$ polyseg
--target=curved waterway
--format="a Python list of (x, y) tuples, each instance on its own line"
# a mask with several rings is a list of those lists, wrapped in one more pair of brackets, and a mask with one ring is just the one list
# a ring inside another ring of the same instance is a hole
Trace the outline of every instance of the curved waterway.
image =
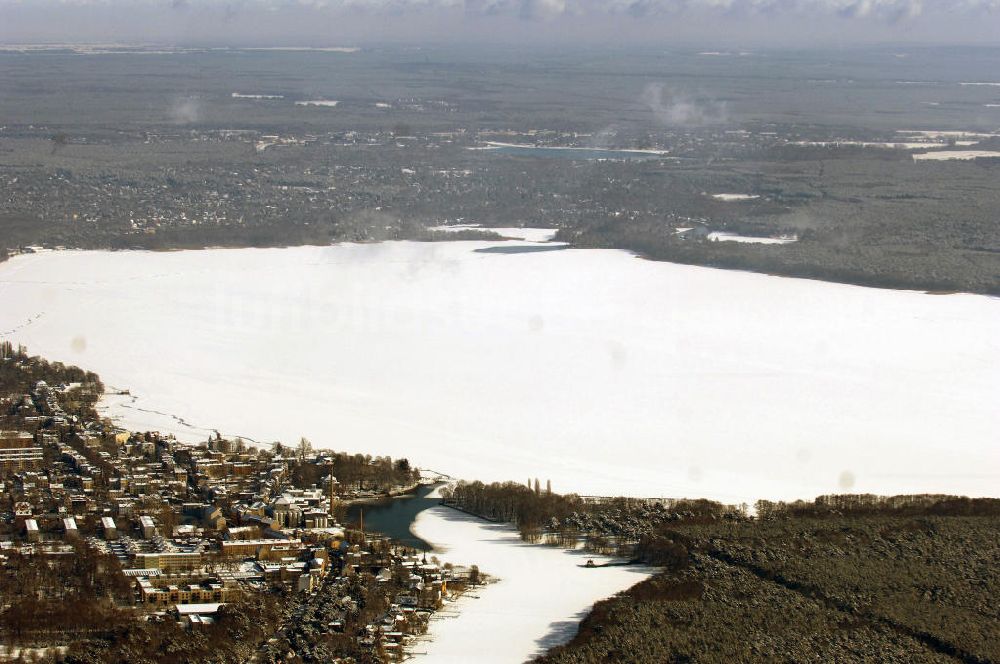
[(492, 580), (489, 584), (472, 589), (454, 603), (447, 604), (433, 616), (427, 638), (413, 645), (410, 655), (419, 661), (434, 664), (466, 664), (474, 651), (477, 663), (504, 664), (525, 661), (571, 639), (594, 603), (649, 577), (655, 570), (642, 565), (589, 568), (584, 565), (589, 558), (599, 564), (616, 561), (606, 556), (522, 542), (516, 529), (509, 524), (492, 522), (440, 504), (440, 490), (446, 483), (420, 486), (412, 493), (385, 500), (352, 504), (347, 511), (347, 524), (356, 527), (363, 510), (366, 532), (377, 531), (411, 547), (437, 554), (442, 560), (460, 566), (476, 565)]
[(439, 505), (440, 497), (428, 497), (439, 485), (420, 485), (412, 492), (392, 498), (369, 502), (351, 504), (347, 509), (346, 518), (347, 524), (357, 528), (363, 513), (365, 531), (381, 533), (407, 546), (423, 551), (431, 551), (434, 546), (412, 532), (412, 528), (418, 514), (427, 509)]

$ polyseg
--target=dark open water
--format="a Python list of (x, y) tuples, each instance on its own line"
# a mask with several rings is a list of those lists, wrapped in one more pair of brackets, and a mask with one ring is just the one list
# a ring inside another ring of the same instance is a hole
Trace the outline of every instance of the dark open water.
[(349, 505), (347, 512), (347, 526), (357, 527), (362, 509), (364, 513), (364, 527), (366, 532), (377, 531), (408, 546), (424, 551), (431, 551), (432, 545), (413, 534), (411, 528), (418, 514), (424, 510), (439, 504), (439, 499), (425, 497), (435, 489), (437, 485), (421, 485), (412, 493), (394, 498), (368, 503)]

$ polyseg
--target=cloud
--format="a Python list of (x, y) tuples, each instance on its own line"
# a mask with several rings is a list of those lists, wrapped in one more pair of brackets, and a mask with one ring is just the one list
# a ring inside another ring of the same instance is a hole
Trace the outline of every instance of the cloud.
[(892, 22), (919, 17), (923, 12), (922, 0), (846, 0), (838, 10), (839, 15), (849, 18), (869, 18), (873, 16), (884, 17)]
[(201, 117), (201, 101), (196, 97), (185, 97), (187, 98), (178, 99), (173, 102), (168, 110), (168, 114), (172, 123), (183, 125), (197, 123)]
[(567, 4), (566, 0), (522, 0), (520, 4), (519, 17), (531, 20), (548, 20), (561, 15), (567, 11)]
[(641, 96), (642, 103), (651, 111), (658, 122), (667, 127), (696, 127), (724, 123), (727, 115), (724, 103), (694, 98), (685, 93), (671, 90), (662, 84), (654, 83), (646, 86)]
[(584, 38), (605, 42), (633, 43), (638, 40), (663, 44), (672, 41), (708, 43), (814, 44), (817, 36), (834, 43), (893, 41), (902, 35), (907, 41), (993, 43), (1000, 30), (1000, 0), (0, 0), (0, 41), (17, 43), (21, 40), (41, 42), (82, 41), (160, 42), (199, 45), (320, 45), (337, 41), (456, 41), (468, 43), (537, 40), (545, 44), (577, 42)]
[[(481, 15), (509, 14), (532, 19), (546, 19), (561, 15), (625, 14), (639, 17), (701, 13), (745, 15), (825, 14), (857, 19), (884, 18), (894, 19), (918, 17), (924, 13), (924, 0), (235, 0), (170, 0), (35, 0), (32, 4), (49, 6), (54, 8), (70, 6), (116, 6), (123, 9), (164, 7), (176, 10), (209, 10), (232, 11), (237, 4), (241, 9), (279, 11), (305, 8), (333, 11), (349, 9), (396, 14), (410, 10), (446, 9)], [(972, 14), (1000, 10), (1000, 0), (935, 0), (931, 4), (937, 11)], [(0, 8), (23, 5), (25, 0), (0, 0)]]
[[(825, 15), (853, 19), (880, 19), (894, 22), (898, 20), (919, 17), (923, 12), (923, 0), (614, 0), (605, 4), (611, 12), (628, 14), (640, 18), (661, 15), (678, 15), (702, 13), (711, 13), (727, 16), (818, 16)], [(961, 10), (989, 8), (1000, 5), (1000, 0), (943, 0), (934, 5), (942, 9)]]

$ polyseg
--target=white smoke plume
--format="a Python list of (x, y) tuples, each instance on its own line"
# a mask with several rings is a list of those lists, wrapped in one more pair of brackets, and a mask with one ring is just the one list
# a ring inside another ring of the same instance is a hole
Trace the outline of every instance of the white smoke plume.
[(197, 97), (185, 97), (174, 101), (169, 109), (168, 113), (171, 123), (184, 125), (197, 123), (201, 118), (202, 113), (201, 102)]
[(640, 98), (642, 102), (653, 114), (660, 124), (670, 127), (697, 127), (725, 123), (727, 114), (725, 103), (699, 99), (682, 92), (673, 91), (661, 84), (654, 83), (646, 86)]

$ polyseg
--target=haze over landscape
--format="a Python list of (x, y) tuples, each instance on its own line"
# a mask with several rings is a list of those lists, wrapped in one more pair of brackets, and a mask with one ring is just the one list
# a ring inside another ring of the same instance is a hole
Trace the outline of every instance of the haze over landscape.
[(473, 43), (478, 41), (559, 45), (581, 41), (622, 47), (640, 42), (670, 48), (672, 44), (715, 44), (763, 47), (837, 45), (882, 42), (934, 44), (993, 44), (1000, 25), (996, 0), (672, 0), (245, 0), (237, 3), (224, 0), (78, 0), (74, 2), (4, 0), (0, 5), (0, 40), (8, 42), (164, 42), (183, 45), (294, 46), (330, 46), (335, 39), (350, 45), (386, 41)]
[(978, 0), (0, 0), (0, 660), (70, 664), (494, 662), (553, 664), (798, 661), (1000, 662), (1000, 409), (1000, 3)]

